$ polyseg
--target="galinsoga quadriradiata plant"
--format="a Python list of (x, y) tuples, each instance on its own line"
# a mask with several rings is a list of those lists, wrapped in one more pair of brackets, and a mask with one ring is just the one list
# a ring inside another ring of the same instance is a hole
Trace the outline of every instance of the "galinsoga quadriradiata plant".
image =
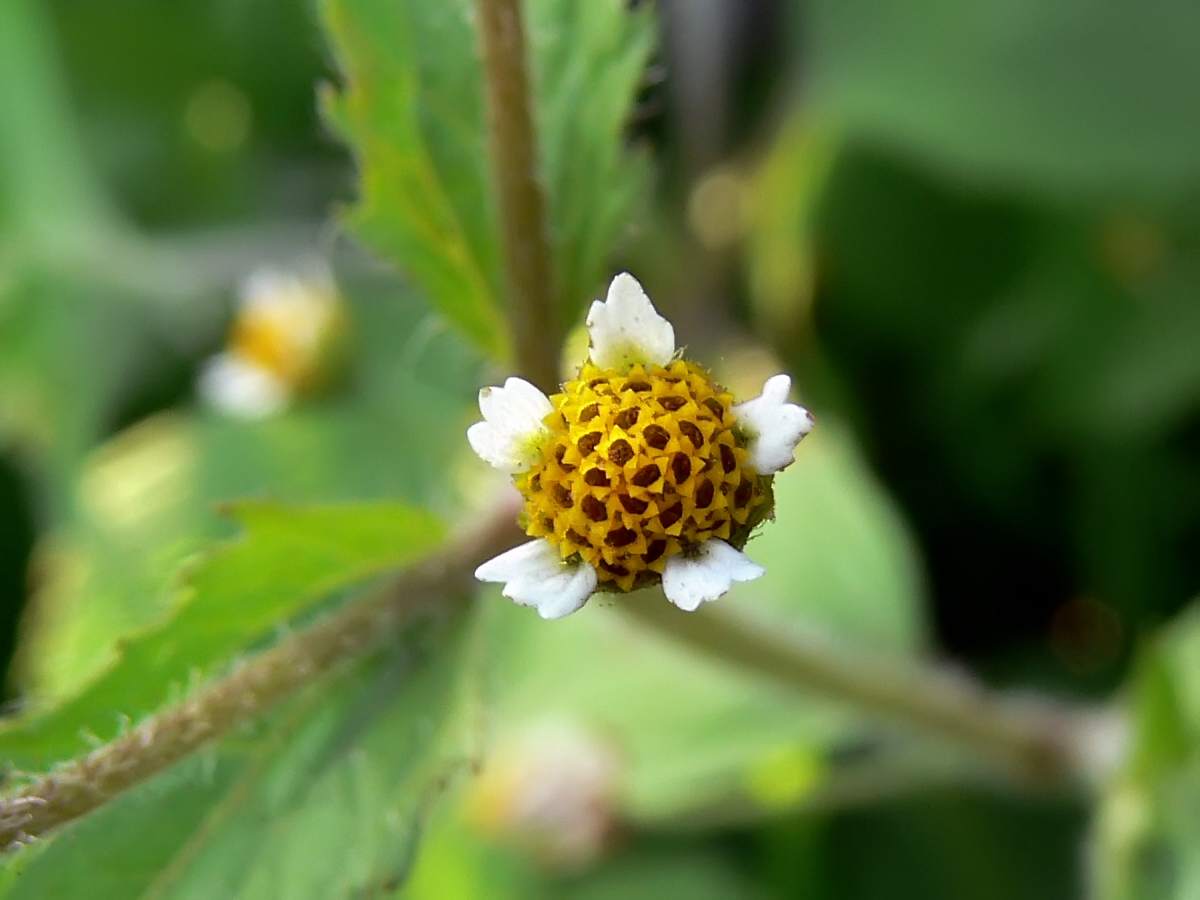
[(478, 405), (485, 419), (468, 429), (471, 446), (487, 463), (512, 474), (525, 502), (520, 522), (532, 540), (485, 563), (475, 571), (479, 580), (504, 583), (503, 595), (551, 620), (579, 610), (596, 590), (626, 592), (660, 584), (669, 601), (689, 612), (727, 592), (733, 584), (759, 578), (765, 570), (741, 552), (754, 529), (773, 515), (772, 476), (794, 461), (793, 449), (813, 426), (813, 416), (787, 400), (791, 383), (787, 374), (770, 377), (759, 397), (739, 403), (699, 365), (677, 354), (673, 328), (654, 308), (638, 281), (624, 272), (613, 279), (605, 301), (595, 300), (587, 317), (590, 351), (575, 377), (550, 398), (520, 377), (481, 391)]

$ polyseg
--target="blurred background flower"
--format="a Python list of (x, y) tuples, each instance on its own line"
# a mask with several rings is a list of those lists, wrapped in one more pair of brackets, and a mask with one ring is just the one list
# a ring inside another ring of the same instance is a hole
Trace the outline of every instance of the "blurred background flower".
[(331, 274), (321, 260), (309, 260), (306, 271), (286, 272), (267, 268), (256, 270), (240, 285), (237, 306), (226, 349), (208, 360), (202, 368), (197, 387), (200, 396), (219, 411), (247, 418), (260, 418), (279, 413), (297, 396), (320, 387), (336, 366), (338, 345), (344, 338), (345, 312)]
[(514, 845), (536, 857), (543, 865), (562, 870), (581, 870), (595, 863), (616, 836), (617, 800), (622, 772), (617, 754), (600, 739), (566, 719), (530, 723), (511, 734), (489, 753), (479, 777), (471, 784), (465, 803), (467, 822), (485, 836)]

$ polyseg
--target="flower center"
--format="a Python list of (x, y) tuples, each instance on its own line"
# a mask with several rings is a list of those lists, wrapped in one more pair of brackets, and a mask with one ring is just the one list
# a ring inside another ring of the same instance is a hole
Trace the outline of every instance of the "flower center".
[(703, 370), (682, 360), (665, 366), (634, 366), (626, 373), (585, 364), (578, 378), (550, 398), (555, 410), (544, 420), (551, 433), (538, 464), (516, 480), (526, 502), (523, 524), (530, 536), (548, 538), (566, 560), (576, 555), (596, 568), (600, 579), (627, 592), (661, 574), (669, 556), (691, 550), (709, 538), (721, 538), (741, 548), (757, 520), (752, 515), (763, 503), (764, 480), (746, 466), (747, 453), (735, 428), (731, 396), (714, 384)]

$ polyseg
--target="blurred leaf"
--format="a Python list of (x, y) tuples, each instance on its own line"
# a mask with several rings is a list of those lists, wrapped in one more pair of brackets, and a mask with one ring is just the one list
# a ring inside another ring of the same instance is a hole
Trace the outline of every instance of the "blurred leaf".
[[(130, 219), (156, 229), (168, 230), (296, 217), (325, 219), (332, 199), (345, 193), (346, 155), (322, 134), (313, 100), (314, 83), (330, 72), (314, 24), (311, 4), (261, 0), (244, 3), (147, 3), (142, 0), (109, 0), (103, 8), (70, 0), (41, 0), (51, 11), (89, 159)], [(203, 103), (218, 88), (216, 105)], [(243, 125), (237, 125), (240, 104)]]
[(273, 629), (333, 593), (414, 560), (436, 545), (441, 536), (440, 522), (431, 515), (396, 504), (379, 503), (374, 505), (296, 509), (267, 504), (242, 504), (235, 513), (246, 529), (246, 535), (215, 552), (191, 573), (173, 611), (164, 621), (124, 641), (118, 658), (101, 675), (60, 706), (44, 712), (34, 712), (0, 730), (0, 755), (15, 767), (40, 769), (85, 750), (84, 734), (110, 739), (120, 727), (119, 716), (137, 718), (160, 706), (195, 674), (211, 672), (215, 666), (267, 637)]
[[(1109, 680), (1116, 676), (1130, 634), (1173, 613), (1199, 582), (1194, 534), (1200, 521), (1194, 443), (1197, 402), (1196, 355), (1182, 349), (1200, 340), (1194, 293), (1195, 228), (1146, 211), (1086, 212), (949, 184), (895, 158), (858, 149), (841, 154), (821, 214), (820, 341), (877, 462), (919, 530), (938, 582), (943, 634), (964, 652), (985, 653), (996, 663), (1012, 640), (1041, 645), (1043, 671), (1059, 679)], [(1042, 638), (1053, 611), (1083, 595), (1111, 609), (1106, 647), (1081, 664)], [(797, 355), (796, 364), (811, 365), (813, 354)]]
[(768, 570), (763, 578), (738, 587), (738, 601), (751, 613), (782, 622), (824, 627), (835, 634), (871, 648), (900, 653), (913, 652), (925, 645), (923, 582), (918, 549), (899, 511), (874, 477), (848, 431), (831, 416), (822, 416), (819, 427), (797, 448), (797, 462), (775, 478), (776, 522), (766, 524), (747, 546), (746, 552)]
[[(344, 89), (324, 93), (324, 106), (331, 123), (356, 152), (361, 180), (360, 199), (347, 216), (352, 227), (367, 244), (409, 271), (432, 303), (477, 345), (499, 360), (506, 360), (511, 350), (504, 318), (496, 217), (488, 173), (482, 80), (470, 3), (460, 0), (447, 4), (426, 0), (400, 5), (373, 0), (326, 0), (322, 18), (341, 65)], [(618, 0), (580, 4), (556, 0), (533, 0), (528, 9), (540, 145), (559, 298), (574, 313), (603, 278), (606, 258), (643, 183), (644, 169), (625, 160), (621, 144), (625, 120), (652, 44), (653, 31), (649, 13), (629, 13)]]
[(688, 849), (632, 852), (580, 877), (563, 883), (548, 893), (559, 900), (659, 900), (663, 898), (687, 898), (691, 900), (762, 900), (764, 894), (731, 861), (712, 851)]
[(471, 831), (444, 809), (433, 819), (405, 893), (406, 900), (636, 900), (683, 900), (759, 900), (764, 896), (730, 855), (702, 845), (658, 846), (645, 840), (624, 846), (582, 871), (560, 872), (539, 867), (529, 857), (486, 841)]
[(778, 900), (1002, 900), (1060, 900), (1086, 897), (1077, 864), (1079, 835), (1086, 811), (1062, 798), (1039, 803), (1028, 797), (1015, 798), (989, 791), (967, 792), (936, 792), (868, 805), (813, 823), (796, 819), (786, 825), (819, 828), (819, 857), (806, 868), (796, 857), (795, 838), (778, 846), (777, 868), (792, 877), (777, 879)]
[(446, 784), (475, 757), (480, 716), (476, 629), (460, 621), (452, 633), (402, 641), (383, 655), (312, 688), (251, 735), (233, 736), (60, 831), (24, 870), (8, 897), (17, 900), (86, 897), (96, 900), (177, 900), (219, 897), (234, 900), (344, 900), (391, 895), (405, 880), (428, 808)]
[(67, 515), (39, 544), (37, 589), (25, 614), (21, 651), (13, 669), (24, 691), (43, 697), (68, 693), (114, 657), (116, 639), (160, 620), (173, 594), (171, 578), (180, 564), (214, 538), (228, 534), (228, 523), (209, 512), (214, 502), (237, 496), (265, 497), (294, 504), (354, 502), (386, 496), (452, 516), (461, 501), (445, 448), (468, 450), (462, 438), (478, 383), (477, 360), (406, 293), (377, 296), (356, 292), (352, 302), (356, 333), (354, 371), (344, 393), (307, 402), (285, 416), (249, 423), (210, 412), (195, 417), (171, 412), (147, 418), (93, 451), (65, 491)]
[(1168, 0), (1134, 4), (1113, 0), (1082, 4), (1059, 0), (998, 4), (982, 0), (890, 4), (859, 0), (822, 0), (810, 7), (805, 38), (811, 55), (804, 75), (815, 108), (845, 123), (851, 136), (882, 140), (974, 177), (1003, 180), (1052, 192), (1070, 190), (1119, 195), (1133, 189), (1169, 194), (1200, 181), (1200, 119), (1185, 112), (1200, 104), (1200, 72), (1193, 52), (1200, 35), (1200, 7)]
[[(762, 678), (720, 664), (649, 632), (614, 608), (623, 603), (667, 603), (657, 589), (626, 598), (597, 595), (581, 613), (547, 624), (498, 596), (493, 600), (505, 690), (500, 699), (500, 720), (514, 731), (542, 719), (566, 719), (614, 743), (626, 766), (625, 812), (636, 818), (666, 819), (729, 802), (754, 806), (796, 803), (820, 780), (821, 760), (831, 747), (862, 733), (862, 724), (829, 704), (812, 701)], [(869, 476), (846, 434), (824, 418), (819, 429), (801, 445), (795, 465), (777, 478), (778, 517), (747, 545), (747, 554), (767, 567), (769, 573), (758, 582), (740, 585), (718, 602), (776, 629), (827, 627), (839, 636), (892, 652), (912, 652), (922, 644), (921, 588), (914, 548), (879, 485)]]
[(1146, 646), (1131, 692), (1133, 735), (1123, 771), (1108, 786), (1094, 825), (1088, 857), (1096, 900), (1186, 900), (1200, 892), (1200, 610), (1193, 607)]
[(93, 178), (80, 147), (67, 90), (55, 51), (53, 35), (42, 4), (36, 0), (6, 0), (0, 7), (0, 237), (6, 231), (56, 248), (87, 228), (97, 227), (109, 212), (101, 190)]
[(65, 514), (67, 487), (81, 458), (109, 425), (118, 396), (143, 364), (155, 325), (144, 309), (126, 297), (74, 278), (63, 278), (29, 267), (6, 270), (0, 253), (0, 440), (26, 458), (48, 488), (52, 519)]
[(406, 900), (536, 900), (540, 900), (539, 875), (531, 861), (488, 842), (465, 827), (458, 812), (461, 797), (452, 797), (432, 818), (405, 893)]
[(1152, 650), (1144, 654), (1134, 677), (1135, 736), (1130, 759), (1130, 767), (1142, 777), (1152, 779), (1160, 773), (1186, 764), (1193, 750), (1191, 729), (1185, 711), (1181, 708), (1179, 692), (1175, 682), (1176, 674), (1163, 654)]
[(794, 113), (783, 126), (752, 179), (750, 211), (745, 253), (747, 273), (756, 321), (763, 333), (790, 334), (799, 326), (810, 324), (816, 275), (814, 220), (839, 147), (837, 140), (802, 110)]

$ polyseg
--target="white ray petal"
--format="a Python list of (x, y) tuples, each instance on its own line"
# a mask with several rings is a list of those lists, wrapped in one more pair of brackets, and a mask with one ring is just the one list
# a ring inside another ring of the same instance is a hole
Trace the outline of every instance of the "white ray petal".
[(786, 375), (781, 374), (768, 378), (759, 397), (735, 405), (733, 411), (738, 423), (749, 437), (749, 464), (758, 474), (767, 475), (779, 471), (794, 462), (794, 450), (800, 440), (812, 430), (815, 420), (805, 408), (788, 402), (792, 380)]
[(248, 419), (262, 419), (280, 413), (290, 402), (290, 392), (288, 386), (268, 370), (236, 354), (225, 352), (212, 357), (204, 366), (198, 378), (197, 389), (202, 399), (212, 407), (231, 416)]
[(765, 574), (765, 569), (723, 540), (712, 538), (703, 543), (694, 556), (674, 555), (667, 560), (662, 578), (664, 592), (669, 600), (682, 610), (695, 611), (702, 603), (714, 600), (730, 590), (733, 583), (755, 580)]
[(539, 538), (516, 547), (480, 565), (475, 572), (475, 577), (481, 581), (505, 584), (502, 593), (519, 604), (535, 607), (543, 619), (560, 618), (582, 608), (593, 592), (597, 583), (597, 573), (586, 561), (571, 565), (563, 562), (555, 548), (547, 540)]
[(629, 273), (620, 273), (612, 280), (605, 301), (594, 301), (587, 317), (592, 362), (599, 367), (625, 369), (636, 363), (666, 365), (675, 353), (674, 331), (669, 321), (657, 313), (641, 285)]
[(519, 378), (509, 377), (502, 387), (490, 387), (482, 389), (479, 394), (479, 406), (485, 421), (474, 424), (468, 429), (467, 436), (472, 449), (485, 461), (497, 468), (512, 473), (525, 471), (537, 461), (543, 440), (549, 432), (542, 420), (554, 410), (551, 402), (537, 387)]

